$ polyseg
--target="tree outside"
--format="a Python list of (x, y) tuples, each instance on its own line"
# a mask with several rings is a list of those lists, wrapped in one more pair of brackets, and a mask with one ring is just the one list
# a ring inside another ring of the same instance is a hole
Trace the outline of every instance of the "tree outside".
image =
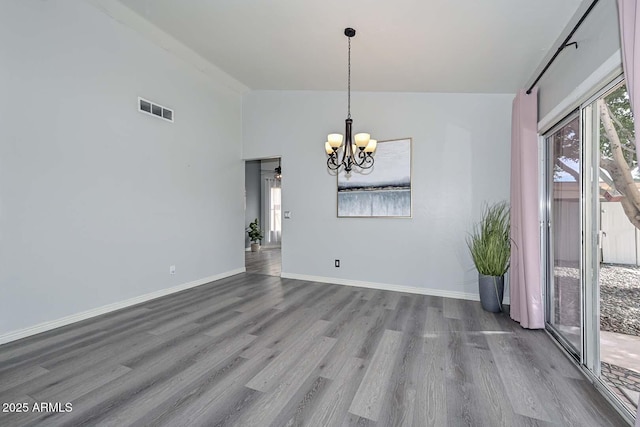
[(613, 193), (604, 194), (605, 198), (618, 198), (628, 219), (636, 228), (640, 229), (640, 175), (638, 168), (635, 140), (634, 123), (627, 91), (626, 85), (622, 85), (607, 96), (597, 101), (600, 118), (600, 156), (601, 178), (612, 187)]
[[(640, 173), (638, 169), (635, 141), (634, 123), (627, 91), (626, 85), (622, 85), (606, 96), (597, 101), (600, 119), (600, 178), (607, 185), (602, 188), (601, 195), (607, 200), (620, 202), (628, 219), (636, 228), (640, 229)], [(578, 120), (563, 128), (561, 137), (554, 139), (554, 144), (560, 145), (553, 151), (558, 153), (562, 152), (565, 157), (557, 157), (554, 167), (554, 172), (557, 176), (563, 172), (573, 177), (575, 181), (579, 181), (579, 175), (576, 169), (580, 158), (579, 148), (580, 144), (576, 143), (580, 136)]]

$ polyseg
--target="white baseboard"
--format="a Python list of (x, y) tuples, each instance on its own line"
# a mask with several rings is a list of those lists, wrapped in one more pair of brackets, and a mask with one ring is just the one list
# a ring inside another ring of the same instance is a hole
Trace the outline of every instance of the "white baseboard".
[(282, 272), (280, 277), (286, 278), (309, 281), (342, 285), (400, 292), (460, 299), (466, 300), (479, 301), (479, 295), (477, 294), (453, 291), (448, 291), (436, 289), (422, 288), (400, 285), (379, 283), (336, 278), (324, 277)]
[(0, 335), (0, 344), (6, 343), (44, 332), (114, 311), (168, 295), (224, 278), (245, 272), (244, 267), (200, 279), (135, 297), (130, 299), (110, 304), (92, 309), (54, 320), (45, 322), (23, 329)]
[[(274, 249), (279, 249), (282, 247), (280, 246), (261, 246), (261, 249), (267, 250)], [(251, 248), (249, 247), (247, 248), (245, 248), (245, 252), (250, 252), (251, 250)]]

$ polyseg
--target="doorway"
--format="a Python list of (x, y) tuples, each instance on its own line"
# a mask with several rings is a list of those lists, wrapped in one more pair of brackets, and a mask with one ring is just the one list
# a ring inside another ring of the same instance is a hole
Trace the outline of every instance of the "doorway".
[(245, 163), (245, 228), (249, 227), (250, 223), (257, 221), (262, 237), (258, 242), (259, 249), (254, 245), (253, 249), (248, 235), (245, 230), (245, 268), (248, 273), (280, 276), (282, 268), (281, 246), (282, 238), (282, 187), (281, 158), (267, 158), (247, 161)]

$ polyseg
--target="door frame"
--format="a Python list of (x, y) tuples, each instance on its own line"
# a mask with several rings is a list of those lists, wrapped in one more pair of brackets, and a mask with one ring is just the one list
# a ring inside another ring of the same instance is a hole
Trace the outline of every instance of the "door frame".
[[(284, 219), (284, 210), (283, 208), (285, 200), (285, 181), (283, 178), (280, 182), (281, 194), (281, 236), (280, 247), (279, 245), (281, 259), (280, 266), (280, 277), (282, 274), (286, 251), (284, 249), (284, 238), (286, 227)], [(274, 160), (280, 159), (280, 165), (284, 168), (284, 156), (280, 155), (271, 155), (273, 156), (268, 156), (252, 158), (246, 158), (242, 159), (244, 169), (246, 170), (246, 163), (251, 161)], [(261, 201), (259, 221), (263, 222), (263, 212), (262, 203)], [(262, 180), (262, 169), (260, 172), (260, 192), (261, 194), (263, 189)], [(245, 212), (246, 210), (246, 182), (244, 183), (245, 193)], [(276, 246), (272, 246), (272, 248), (276, 248)]]
[[(545, 310), (545, 328), (565, 349), (576, 362), (582, 363), (583, 347), (575, 348), (551, 323), (553, 301), (551, 299), (554, 294), (554, 284), (553, 263), (554, 255), (553, 238), (555, 234), (553, 218), (553, 164), (550, 160), (553, 154), (548, 140), (552, 135), (572, 121), (579, 118), (580, 140), (582, 142), (582, 122), (580, 108), (576, 108), (566, 115), (553, 126), (540, 136), (543, 156), (542, 181), (542, 196), (543, 214), (542, 218), (543, 230), (543, 263), (545, 267), (543, 276), (544, 280)], [(581, 258), (579, 268), (581, 273), (580, 282), (580, 343), (584, 343), (583, 330), (583, 287), (584, 281), (582, 277), (583, 266)], [(583, 180), (582, 143), (580, 148), (580, 180), (577, 184), (581, 189)], [(582, 219), (582, 200), (579, 200), (579, 214)], [(579, 236), (583, 235), (582, 224), (580, 224)]]

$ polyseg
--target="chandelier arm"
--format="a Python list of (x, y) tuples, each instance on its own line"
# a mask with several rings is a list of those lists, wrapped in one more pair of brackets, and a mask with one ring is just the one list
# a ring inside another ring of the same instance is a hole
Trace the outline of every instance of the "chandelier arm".
[(345, 165), (345, 169), (349, 171), (351, 170), (351, 166), (353, 162), (352, 159), (352, 119), (348, 118), (345, 121), (345, 140), (343, 144), (343, 154), (341, 163)]
[(339, 165), (342, 166), (346, 165), (348, 158), (346, 150), (346, 145), (343, 147), (341, 159), (340, 160)]
[(374, 165), (374, 161), (373, 157), (369, 156), (366, 156), (363, 160), (361, 164), (359, 164), (359, 167), (362, 169), (369, 169)]
[(357, 158), (356, 159), (356, 165), (360, 167), (367, 162), (367, 156), (365, 152), (359, 149), (357, 149), (357, 155), (353, 157)]
[(370, 169), (373, 165), (373, 163), (369, 163), (361, 166), (359, 167), (363, 170), (366, 170)]
[(341, 165), (338, 163), (335, 160), (337, 156), (336, 156), (332, 153), (327, 160), (327, 165), (328, 169), (333, 170), (337, 170), (339, 169)]

